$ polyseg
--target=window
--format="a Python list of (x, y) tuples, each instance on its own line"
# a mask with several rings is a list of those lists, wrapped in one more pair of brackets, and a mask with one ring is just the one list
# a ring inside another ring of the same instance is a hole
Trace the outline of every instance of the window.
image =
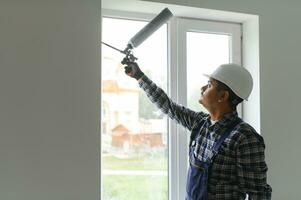
[(206, 112), (202, 105), (199, 104), (198, 100), (200, 97), (200, 87), (206, 84), (208, 78), (202, 75), (204, 73), (210, 74), (216, 67), (221, 64), (230, 62), (229, 53), (229, 35), (217, 34), (213, 33), (193, 32), (186, 32), (187, 56), (187, 81), (187, 100), (187, 105), (194, 110), (201, 110)]
[[(146, 96), (138, 87), (136, 81), (126, 76), (123, 67), (120, 63), (124, 55), (106, 46), (102, 46), (102, 91), (101, 96), (105, 117), (101, 117), (102, 130), (107, 130), (102, 135), (102, 169), (101, 173), (102, 187), (102, 200), (109, 200), (137, 199), (176, 200), (185, 199), (185, 190), (187, 167), (187, 152), (187, 147), (189, 135), (185, 130), (169, 120), (150, 103)], [(179, 18), (175, 18), (170, 22), (163, 26), (138, 47), (134, 51), (135, 56), (138, 57), (138, 63), (142, 70), (158, 85), (167, 92), (172, 99), (195, 110), (204, 110), (198, 103), (200, 88), (207, 80), (201, 74), (213, 70), (218, 64), (233, 62), (240, 64), (240, 24), (235, 24)], [(117, 12), (112, 13), (106, 10), (102, 23), (102, 41), (123, 50), (130, 38), (142, 28), (147, 22), (140, 19), (153, 19), (149, 16), (138, 18), (136, 14)]]
[[(168, 163), (167, 122), (166, 117), (160, 114), (148, 100), (145, 94), (138, 88), (136, 80), (131, 79), (124, 74), (124, 68), (120, 63), (124, 56), (117, 51), (103, 45), (102, 52), (102, 106), (104, 117), (101, 122), (106, 131), (102, 133), (102, 199), (107, 200), (139, 200), (143, 199), (148, 200), (168, 200)], [(145, 73), (154, 80), (163, 88), (167, 89), (167, 25), (164, 25), (154, 34), (138, 48), (134, 50), (134, 55), (139, 58), (139, 64)], [(102, 40), (117, 48), (125, 48), (129, 39), (144, 26), (148, 23), (144, 21), (103, 17), (103, 25)]]
[(186, 74), (187, 84), (186, 88), (187, 96), (187, 105), (193, 109), (205, 111), (198, 103), (198, 99), (200, 94), (200, 87), (207, 83), (207, 78), (202, 75), (205, 73), (211, 73), (215, 68), (221, 64), (233, 62), (241, 65), (240, 54), (240, 50), (241, 46), (240, 42), (241, 35), (240, 24), (196, 20), (194, 19), (178, 19), (179, 27), (179, 34), (180, 52), (184, 55), (181, 59), (181, 63), (186, 66), (182, 73)]
[[(207, 80), (201, 73), (213, 71), (216, 66), (225, 62), (233, 62), (240, 64), (241, 51), (240, 53), (241, 46), (240, 42), (241, 38), (241, 29), (240, 24), (229, 23), (183, 18), (176, 18), (171, 25), (171, 39), (170, 56), (171, 68), (170, 72), (171, 82), (171, 96), (179, 103), (196, 110), (201, 110), (206, 112), (198, 103), (200, 95), (200, 88)], [(176, 147), (171, 146), (172, 152), (178, 152), (174, 155), (170, 155), (170, 159), (175, 159), (171, 164), (170, 169), (172, 173), (171, 178), (172, 180), (170, 190), (171, 199), (185, 199), (186, 176), (188, 167), (188, 162), (182, 162), (188, 159), (188, 149), (189, 133), (181, 127), (180, 128), (172, 122), (170, 130), (177, 133), (170, 135), (170, 143)]]

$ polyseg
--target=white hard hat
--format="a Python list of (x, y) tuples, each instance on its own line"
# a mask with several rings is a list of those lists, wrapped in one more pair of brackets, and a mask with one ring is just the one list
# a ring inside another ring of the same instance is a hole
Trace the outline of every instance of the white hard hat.
[(253, 80), (251, 75), (249, 71), (243, 67), (239, 65), (231, 63), (232, 64), (225, 64), (221, 65), (211, 74), (203, 74), (206, 76), (217, 80), (223, 83), (229, 87), (237, 96), (245, 100), (248, 100), (248, 98), (251, 93), (253, 86)]

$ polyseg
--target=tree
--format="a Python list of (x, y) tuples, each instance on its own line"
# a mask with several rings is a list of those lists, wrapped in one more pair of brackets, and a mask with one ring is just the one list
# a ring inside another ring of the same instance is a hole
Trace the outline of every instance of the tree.
[[(149, 100), (147, 96), (144, 92), (140, 92), (139, 95), (139, 117), (145, 119), (162, 119), (163, 117), (163, 115), (159, 109)], [(152, 73), (150, 70), (146, 70), (145, 73), (146, 74), (150, 77), (152, 77)]]

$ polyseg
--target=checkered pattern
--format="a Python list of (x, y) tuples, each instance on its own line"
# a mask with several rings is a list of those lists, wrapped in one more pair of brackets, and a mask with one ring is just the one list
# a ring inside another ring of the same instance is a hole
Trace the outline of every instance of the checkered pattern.
[[(272, 188), (267, 184), (266, 179), (267, 167), (264, 154), (265, 147), (263, 138), (248, 124), (243, 121), (234, 128), (230, 135), (221, 146), (217, 155), (213, 158), (209, 174), (208, 189), (209, 200), (244, 200), (247, 193), (249, 196), (249, 200), (267, 200), (271, 199)], [(210, 116), (202, 112), (196, 112), (191, 110), (172, 101), (161, 88), (157, 87), (147, 76), (143, 76), (142, 80), (138, 84), (146, 93), (149, 98), (162, 112), (166, 114), (172, 119), (186, 128), (191, 131), (191, 141), (196, 147), (194, 151), (195, 156), (200, 160), (205, 161), (211, 157), (212, 153), (211, 149), (213, 145), (225, 131), (229, 125), (238, 119), (237, 111), (226, 114), (223, 119), (212, 125), (210, 121)]]

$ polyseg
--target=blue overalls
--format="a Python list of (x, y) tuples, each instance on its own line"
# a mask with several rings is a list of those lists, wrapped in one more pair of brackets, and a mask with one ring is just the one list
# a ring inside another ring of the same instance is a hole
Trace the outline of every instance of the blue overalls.
[(208, 200), (207, 191), (209, 169), (212, 162), (212, 158), (218, 153), (219, 148), (224, 141), (230, 134), (234, 128), (241, 120), (240, 119), (236, 121), (235, 121), (219, 139), (213, 146), (212, 149), (213, 154), (212, 157), (205, 162), (200, 160), (195, 156), (194, 151), (196, 142), (194, 139), (196, 138), (191, 138), (189, 149), (189, 163), (190, 163), (188, 172), (186, 190), (187, 191), (186, 200)]

